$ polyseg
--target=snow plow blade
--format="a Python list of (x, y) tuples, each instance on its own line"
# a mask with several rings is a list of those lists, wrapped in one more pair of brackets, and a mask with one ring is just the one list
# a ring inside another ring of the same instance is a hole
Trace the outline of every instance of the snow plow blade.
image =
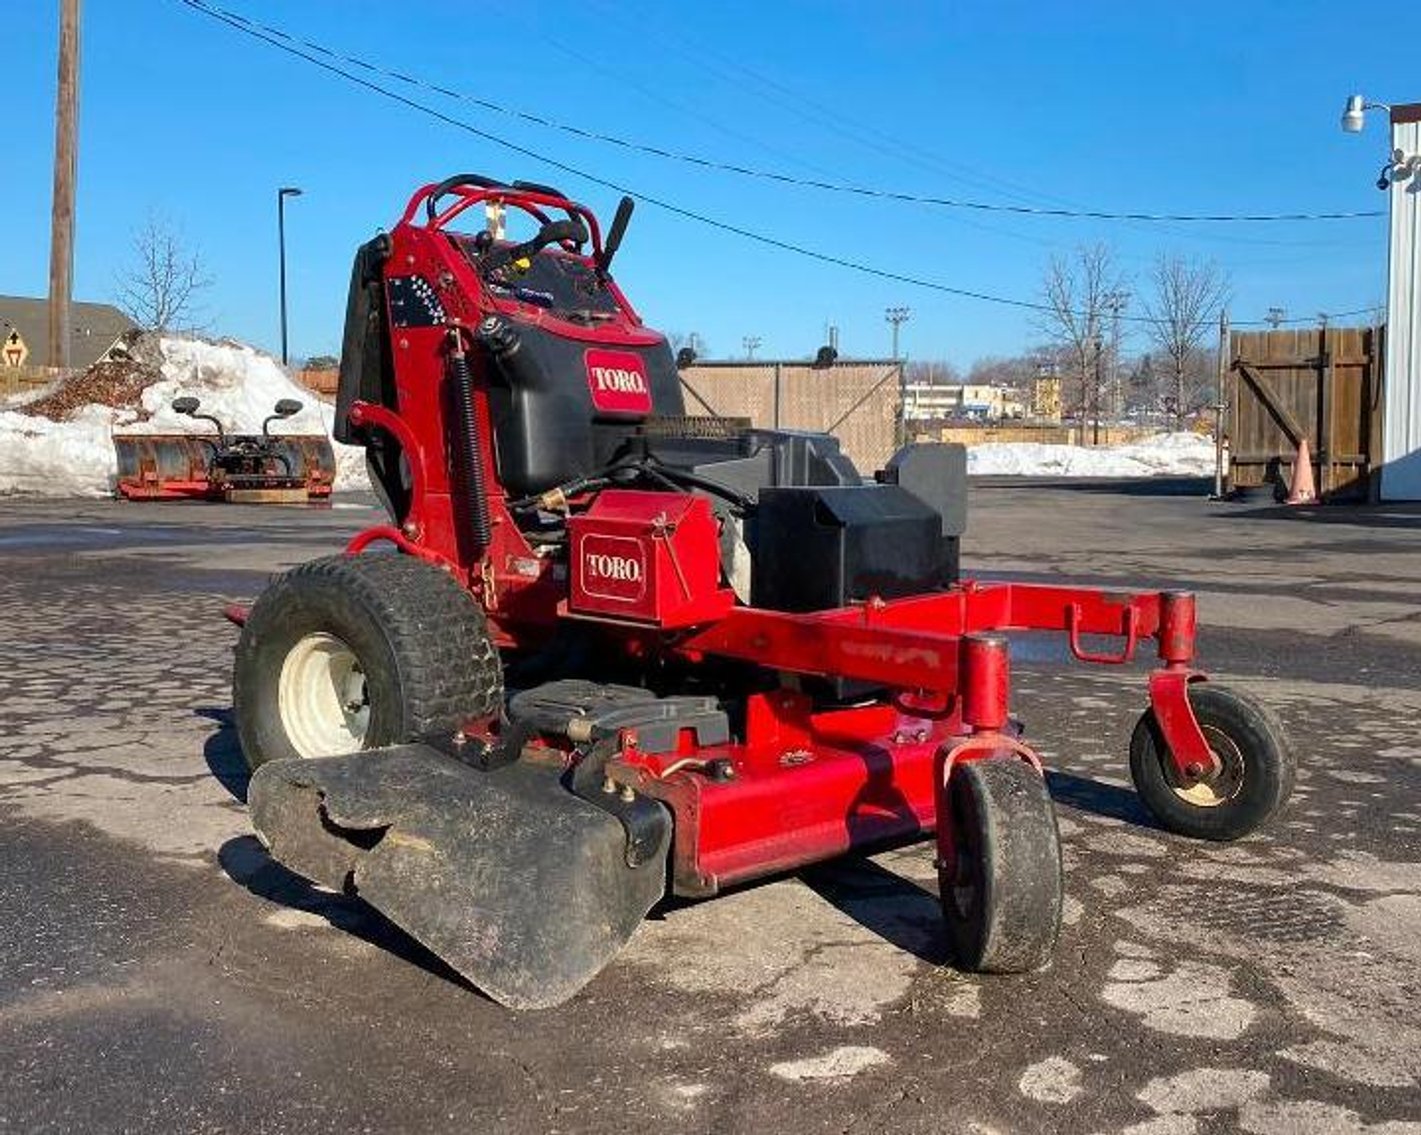
[(248, 797), (254, 828), (274, 858), (301, 876), (363, 899), (498, 1003), (517, 1009), (554, 1007), (572, 997), (619, 951), (664, 891), (671, 822), (662, 806), (645, 800), (651, 822), (650, 855), (629, 855), (628, 828), (611, 812), (572, 793), (563, 783), (560, 769), (520, 762), (487, 771), (466, 766), (425, 745), (410, 744), (338, 757), (270, 762), (254, 772)]
[[(334, 450), (329, 439), (322, 435), (280, 435), (274, 439), (270, 469), (264, 473), (227, 472), (214, 466), (214, 444), (211, 438), (190, 434), (113, 434), (117, 464), (116, 493), (128, 500), (201, 499), (243, 501), (243, 493), (285, 491), (286, 497), (265, 499), (301, 500), (329, 498), (336, 473)], [(258, 442), (259, 435), (239, 435), (232, 440)]]

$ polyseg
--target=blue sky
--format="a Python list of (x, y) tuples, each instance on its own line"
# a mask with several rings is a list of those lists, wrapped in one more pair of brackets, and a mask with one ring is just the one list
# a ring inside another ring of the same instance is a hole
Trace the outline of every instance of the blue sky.
[[(608, 0), (500, 5), (212, 0), (242, 15), (445, 87), (590, 129), (748, 166), (927, 195), (1105, 210), (1242, 213), (1381, 209), (1386, 199), (1373, 185), (1387, 145), (1380, 118), (1358, 138), (1337, 129), (1343, 99), (1354, 90), (1381, 101), (1420, 101), (1421, 6), (1324, 4), (744, 2), (690, 4)], [(357, 243), (395, 220), (414, 186), (459, 171), (552, 182), (609, 217), (618, 195), (395, 104), (235, 32), (175, 0), (84, 0), (76, 298), (109, 300), (138, 226), (155, 213), (183, 232), (215, 281), (204, 303), (214, 331), (277, 347), (275, 187), (298, 184), (306, 194), (287, 206), (292, 356), (337, 350), (351, 256)], [(1008, 297), (1036, 300), (1046, 257), (1084, 242), (1109, 241), (1140, 288), (1159, 250), (1217, 259), (1231, 274), (1235, 319), (1258, 319), (1274, 304), (1299, 317), (1380, 303), (1384, 287), (1384, 220), (1220, 227), (1021, 218), (872, 201), (743, 179), (568, 136), (440, 96), (391, 87), (519, 145), (718, 219), (878, 268)], [(904, 352), (967, 364), (980, 355), (1014, 353), (1042, 337), (1031, 313), (886, 281), (775, 250), (644, 204), (621, 251), (617, 276), (646, 321), (665, 330), (700, 333), (715, 355), (739, 355), (744, 335), (761, 337), (760, 356), (808, 354), (835, 322), (844, 354), (887, 355), (886, 305), (910, 306)], [(0, 179), (0, 292), (42, 295), (46, 287), (57, 10), (52, 0), (20, 0), (6, 10), (5, 173)]]

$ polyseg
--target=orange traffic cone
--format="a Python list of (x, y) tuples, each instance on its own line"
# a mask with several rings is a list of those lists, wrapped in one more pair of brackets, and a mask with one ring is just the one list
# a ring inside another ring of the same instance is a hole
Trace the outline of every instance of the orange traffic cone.
[(1308, 440), (1304, 436), (1299, 443), (1292, 471), (1289, 494), (1284, 503), (1291, 505), (1314, 503), (1317, 499), (1316, 488)]

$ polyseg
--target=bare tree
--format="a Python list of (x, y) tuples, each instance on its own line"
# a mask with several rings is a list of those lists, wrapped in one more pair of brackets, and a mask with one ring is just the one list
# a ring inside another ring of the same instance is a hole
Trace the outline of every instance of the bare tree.
[(162, 332), (178, 329), (197, 329), (197, 298), (211, 284), (197, 252), (188, 250), (177, 232), (161, 218), (152, 215), (133, 237), (133, 265), (117, 275), (117, 295), (119, 306), (137, 324), (144, 329)]
[(701, 335), (694, 330), (687, 333), (676, 331), (669, 331), (664, 334), (674, 354), (685, 348), (692, 350), (697, 358), (705, 358), (710, 356), (710, 348)]
[(1033, 382), (1040, 372), (1036, 358), (1030, 354), (1013, 356), (983, 356), (973, 361), (967, 378), (971, 384), (1004, 387), (1020, 392), (1029, 392)]
[(1040, 320), (1043, 332), (1068, 355), (1078, 394), (1076, 401), (1077, 416), (1083, 422), (1089, 417), (1100, 420), (1103, 337), (1106, 330), (1106, 313), (1111, 303), (1125, 294), (1124, 279), (1116, 265), (1113, 250), (1105, 244), (1081, 245), (1069, 256), (1053, 256), (1046, 267), (1043, 285), (1044, 311)]
[(950, 361), (940, 359), (936, 360), (916, 360), (905, 363), (906, 380), (912, 384), (951, 385), (958, 384), (961, 380), (957, 369)]
[(1202, 342), (1229, 293), (1229, 280), (1214, 261), (1186, 260), (1183, 256), (1160, 254), (1152, 273), (1153, 292), (1145, 298), (1144, 307), (1151, 337), (1165, 357), (1172, 380), (1166, 407), (1173, 415), (1177, 426), (1181, 425), (1197, 398), (1185, 377), (1201, 370)]

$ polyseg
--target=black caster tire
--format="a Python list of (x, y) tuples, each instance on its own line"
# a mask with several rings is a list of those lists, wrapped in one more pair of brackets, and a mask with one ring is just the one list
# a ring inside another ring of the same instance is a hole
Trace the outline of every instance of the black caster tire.
[(952, 878), (944, 868), (939, 873), (941, 903), (956, 965), (977, 972), (1018, 973), (1039, 969), (1049, 963), (1059, 936), (1064, 888), (1059, 838), (1053, 805), (1042, 776), (1027, 762), (1013, 758), (989, 758), (964, 762), (953, 770), (948, 792), (956, 863)]
[(252, 770), (273, 759), (333, 756), (454, 732), (468, 719), (496, 712), (502, 703), (502, 667), (480, 607), (452, 576), (434, 565), (404, 554), (337, 555), (305, 563), (275, 578), (253, 606), (237, 644), (234, 663), (234, 718), (245, 759)]
[(1180, 781), (1169, 759), (1167, 747), (1152, 710), (1146, 710), (1137, 723), (1130, 742), (1131, 775), (1139, 796), (1156, 819), (1169, 831), (1194, 838), (1216, 841), (1231, 841), (1251, 833), (1277, 813), (1291, 794), (1296, 772), (1296, 760), (1288, 745), (1282, 726), (1270, 710), (1246, 694), (1209, 682), (1192, 684), (1188, 691), (1190, 703), (1207, 741), (1223, 766), (1214, 776), (1190, 785)]

